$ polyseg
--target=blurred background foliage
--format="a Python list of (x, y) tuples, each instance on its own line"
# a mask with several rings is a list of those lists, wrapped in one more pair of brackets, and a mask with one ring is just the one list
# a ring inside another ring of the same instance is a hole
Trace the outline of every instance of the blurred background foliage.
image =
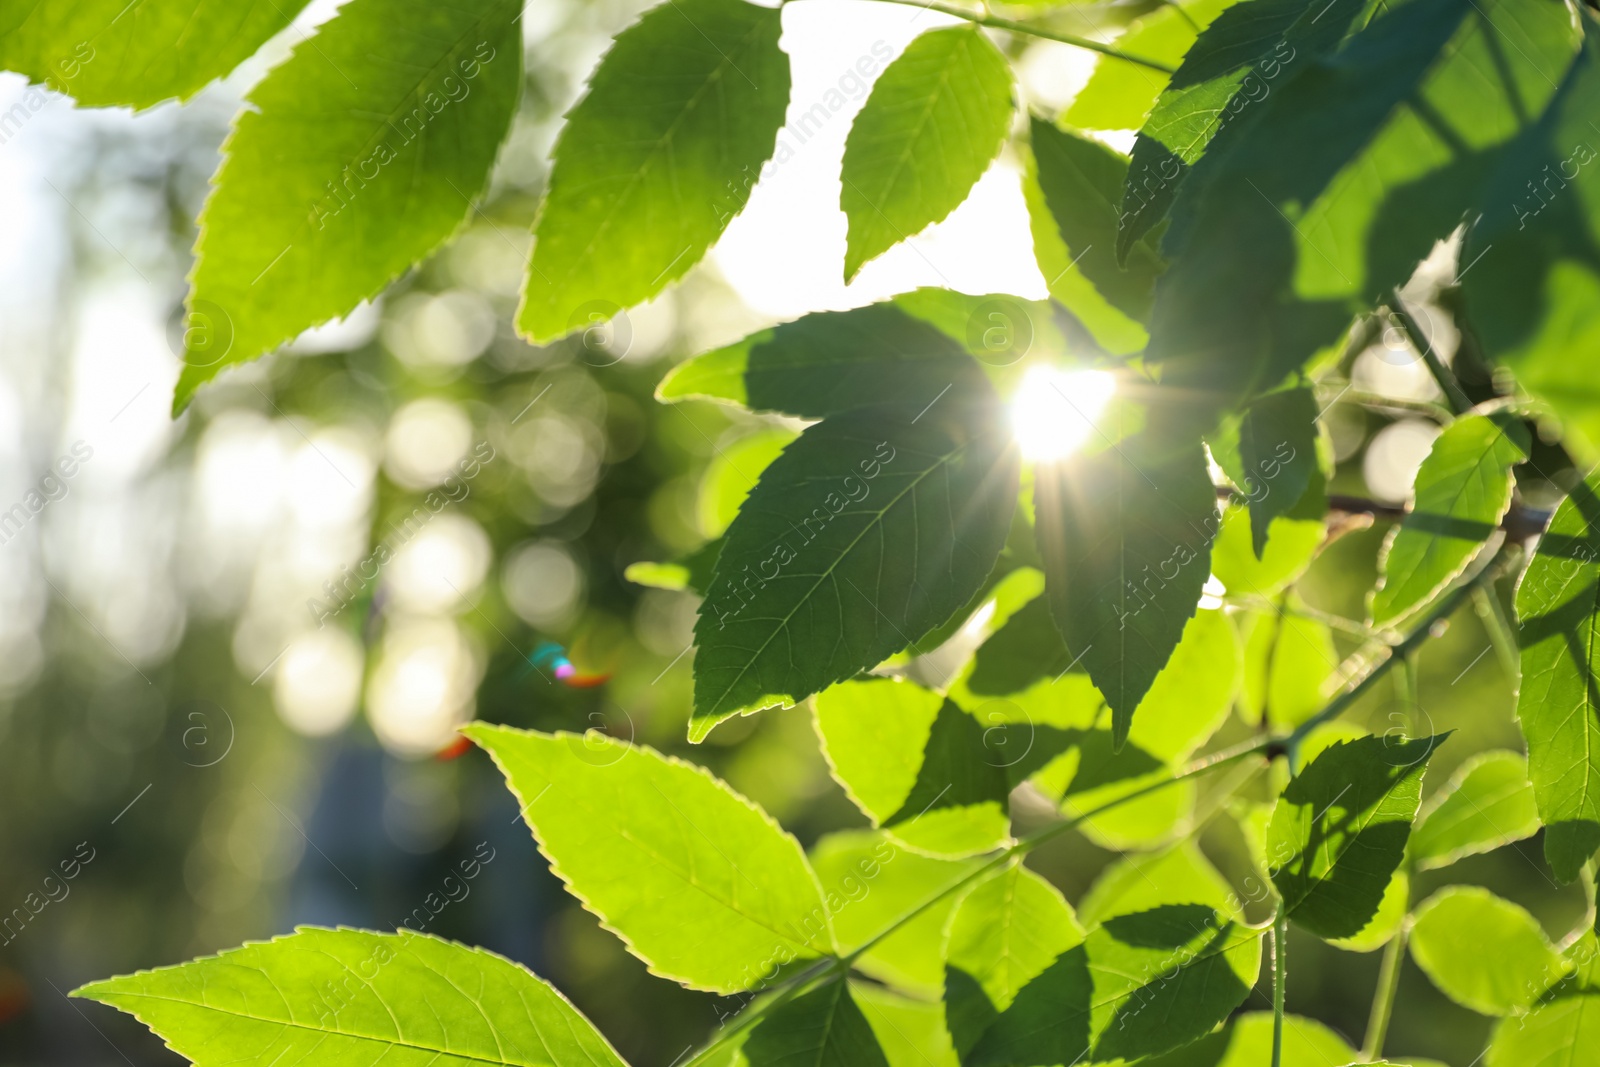
[[(238, 95), (288, 47), (284, 40), (188, 106), (144, 113), (76, 112), (59, 99), (0, 142), (0, 188), (15, 207), (0, 249), (0, 510), (36, 490), (52, 500), (0, 550), (0, 911), (19, 907), (63, 860), (93, 854), (76, 879), (0, 948), (0, 1063), (163, 1064), (177, 1060), (130, 1017), (61, 995), (84, 980), (189, 958), (307, 923), (392, 928), (423, 908), (427, 930), (501, 952), (552, 979), (638, 1067), (667, 1067), (734, 1006), (653, 978), (553, 880), (488, 759), (450, 747), (453, 726), (471, 717), (544, 729), (601, 729), (703, 762), (781, 819), (804, 843), (864, 820), (829, 778), (804, 710), (731, 721), (700, 748), (685, 744), (695, 597), (627, 582), (630, 563), (677, 558), (720, 532), (753, 477), (799, 426), (704, 404), (659, 406), (651, 391), (670, 364), (779, 318), (742, 298), (727, 259), (711, 261), (600, 343), (529, 347), (509, 329), (557, 120), (612, 34), (635, 16), (638, 2), (539, 2), (526, 9), (527, 94), (489, 198), (454, 242), (348, 321), (313, 332), (277, 356), (226, 374), (175, 424), (167, 413), (193, 221)], [(1352, 385), (1325, 413), (1339, 467), (1332, 489), (1400, 502), (1435, 432), (1433, 383), (1406, 345), (1380, 332), (1330, 375)], [(1401, 714), (1410, 728), (1458, 732), (1428, 771), (1432, 788), (1472, 751), (1520, 746), (1508, 676), (1476, 619), (1463, 614), (1423, 658), (1420, 713), (1381, 693), (1349, 718), (1380, 734)], [(1420, 878), (1418, 899), (1449, 880), (1479, 883), (1526, 906), (1558, 937), (1583, 914), (1582, 890), (1554, 886), (1536, 838)], [(1360, 1037), (1379, 959), (1298, 937), (1290, 1008)], [(1444, 1000), (1408, 960), (1389, 1048), (1466, 1066), (1492, 1023)], [(1298, 588), (1309, 606), (1361, 618), (1384, 525), (1336, 539)], [(1091, 69), (1083, 54), (1046, 44), (1018, 57), (1025, 96), (1044, 111), (1065, 108)], [(1076, 901), (1115, 854), (1077, 833), (1054, 840), (1029, 860)], [(1249, 872), (1239, 824), (1203, 796), (1176, 821), (1236, 881)], [(1151, 6), (1072, 7), (1056, 17), (1072, 32), (1115, 33)], [(549, 641), (608, 685), (575, 689), (554, 678)], [(48, 468), (81, 441), (93, 452), (71, 477), (49, 481)], [(359, 573), (380, 542), (394, 551), (370, 582)], [(1435, 342), (1451, 345), (1447, 308), (1434, 304)], [(849, 18), (855, 6), (823, 3), (824, 18)], [(1334, 629), (1323, 636), (1345, 655), (1355, 642)], [(7, 75), (5, 107), (24, 91)], [(1236, 718), (1220, 741), (1250, 729)]]

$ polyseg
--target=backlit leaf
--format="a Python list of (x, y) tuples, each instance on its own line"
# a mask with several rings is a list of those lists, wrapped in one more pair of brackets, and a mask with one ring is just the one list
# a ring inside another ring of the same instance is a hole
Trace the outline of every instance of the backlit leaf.
[(1486, 1057), (1487, 1067), (1584, 1067), (1600, 1059), (1600, 995), (1582, 994), (1553, 1000), (1540, 1005), (1524, 1015), (1509, 1017), (1501, 1021), (1494, 1033)]
[(1263, 558), (1270, 525), (1276, 518), (1288, 514), (1309, 487), (1317, 470), (1317, 431), (1315, 422), (1319, 411), (1312, 389), (1302, 387), (1273, 393), (1255, 400), (1245, 411), (1240, 423), (1239, 452), (1247, 483), (1242, 487), (1249, 503), (1253, 550), (1258, 560)]
[(848, 984), (840, 977), (771, 1010), (755, 1025), (740, 1050), (743, 1061), (754, 1067), (888, 1067), (888, 1063), (865, 1016), (855, 1002)]
[(1540, 824), (1526, 759), (1519, 754), (1502, 750), (1476, 754), (1460, 766), (1445, 785), (1424, 802), (1408, 843), (1409, 856), (1420, 871), (1446, 866), (1468, 856), (1490, 851), (1514, 841), (1530, 837), (1538, 831)]
[[(1079, 128), (1111, 130), (1136, 130), (1143, 126), (1153, 105), (1168, 83), (1169, 77), (1151, 68), (1109, 56), (1100, 57), (1089, 80), (1075, 96), (1063, 117), (1066, 123)], [(1200, 34), (1233, 0), (1197, 0), (1192, 3), (1163, 5), (1131, 23), (1116, 41), (1117, 51), (1177, 67)]]
[(1418, 908), (1408, 943), (1414, 959), (1436, 986), (1454, 1001), (1485, 1015), (1502, 1016), (1522, 1011), (1565, 970), (1564, 964), (1535, 919), (1522, 908), (1476, 886), (1450, 886), (1436, 894)]
[[(1220, 1030), (1168, 1054), (1144, 1061), (1141, 1067), (1259, 1067), (1270, 1062), (1274, 1021), (1271, 1012), (1253, 1012), (1238, 1015)], [(1359, 1059), (1357, 1052), (1327, 1026), (1313, 1019), (1289, 1014), (1284, 1016), (1284, 1034), (1281, 1067), (1325, 1067), (1354, 1063)]]

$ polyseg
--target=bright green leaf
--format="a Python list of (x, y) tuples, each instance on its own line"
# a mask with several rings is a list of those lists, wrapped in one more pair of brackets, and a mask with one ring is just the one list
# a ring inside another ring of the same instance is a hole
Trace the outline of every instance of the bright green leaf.
[(628, 565), (623, 576), (629, 581), (646, 587), (676, 591), (691, 591), (702, 596), (711, 583), (715, 564), (721, 549), (721, 538), (709, 542), (685, 556), (670, 562), (638, 562)]
[(840, 205), (849, 220), (844, 275), (848, 283), (866, 262), (948, 215), (962, 202), (1002, 148), (1013, 112), (1010, 63), (977, 25), (965, 24), (923, 33), (879, 76), (847, 139), (842, 164)]
[(1533, 836), (1540, 826), (1533, 788), (1529, 781), (1527, 760), (1519, 754), (1507, 751), (1490, 751), (1474, 755), (1457, 769), (1448, 782), (1423, 804), (1407, 847), (1412, 861), (1420, 871), (1447, 866), (1464, 857), (1491, 851), (1511, 842)]
[(1569, 883), (1600, 845), (1600, 699), (1596, 695), (1596, 674), (1600, 667), (1600, 501), (1595, 494), (1600, 475), (1574, 485), (1557, 509), (1519, 583), (1516, 602), (1521, 673), (1517, 713), (1527, 743), (1529, 770), (1541, 820), (1546, 828), (1543, 848), (1558, 880)]
[(365, 1067), (378, 1061), (460, 1067), (481, 1063), (526, 1067), (625, 1067), (608, 1043), (559, 992), (521, 966), (491, 953), (405, 930), (395, 934), (302, 927), (292, 934), (177, 965), (91, 983), (73, 992), (132, 1014), (198, 1067), (260, 1067), (309, 1061), (330, 1067)]
[(254, 359), (312, 327), (348, 313), (431, 252), (463, 224), (488, 184), (489, 172), (521, 94), (521, 44), (516, 0), (479, 0), (455, 7), (414, 0), (350, 0), (251, 91), (223, 148), (223, 158), (202, 211), (187, 309), (185, 363), (173, 404), (177, 411), (224, 366)]
[(1023, 988), (980, 1039), (967, 1062), (970, 1067), (1039, 1067), (1155, 1055), (1208, 1033), (1244, 1000), (1259, 975), (1261, 932), (1242, 927), (1202, 904), (1168, 905), (1145, 912), (1113, 918), (1089, 932), (1083, 944), (1063, 954)]
[(564, 884), (655, 973), (693, 987), (727, 993), (750, 989), (795, 961), (831, 954), (834, 943), (827, 910), (815, 876), (796, 842), (765, 813), (698, 766), (598, 734), (546, 734), (475, 723), (462, 731), (490, 752), (517, 797), (524, 818)]
[(35, 0), (0, 11), (0, 69), (22, 73), (29, 79), (71, 96), (83, 106), (130, 106), (142, 109), (171, 98), (186, 99), (248, 58), (268, 40), (290, 24), (308, 0), (294, 0), (243, 7), (224, 0), (144, 0), (131, 15), (128, 0)]
[(1327, 525), (1321, 518), (1278, 517), (1272, 520), (1262, 555), (1258, 559), (1254, 550), (1250, 515), (1243, 505), (1227, 504), (1219, 532), (1213, 546), (1212, 572), (1228, 592), (1273, 598), (1299, 578), (1317, 555), (1326, 537)]
[[(938, 859), (915, 853), (876, 831), (851, 830), (825, 835), (812, 849), (811, 860), (823, 889), (841, 952), (849, 953), (972, 873), (980, 861)], [(856, 969), (907, 992), (924, 997), (937, 997), (942, 983), (943, 931), (960, 898), (953, 892), (893, 932), (854, 962)]]
[[(1166, 1055), (1144, 1061), (1140, 1067), (1262, 1067), (1270, 1062), (1274, 1021), (1271, 1012), (1254, 1012), (1238, 1015), (1220, 1030)], [(1284, 1034), (1281, 1067), (1325, 1067), (1352, 1063), (1359, 1058), (1357, 1052), (1331, 1029), (1317, 1020), (1289, 1014), (1284, 1016)]]
[(586, 95), (573, 107), (554, 149), (546, 196), (535, 226), (535, 244), (517, 327), (535, 342), (546, 342), (649, 299), (695, 264), (747, 202), (762, 167), (772, 155), (790, 96), (789, 60), (779, 48), (780, 10), (733, 0), (671, 0), (650, 10), (618, 36), (591, 78)]
[(1586, 1067), (1600, 1060), (1600, 995), (1584, 994), (1552, 1000), (1523, 1015), (1506, 1018), (1496, 1028), (1487, 1053), (1486, 1067)]
[(1118, 916), (1147, 910), (1165, 904), (1202, 903), (1236, 919), (1240, 917), (1238, 899), (1226, 881), (1191, 839), (1154, 852), (1131, 854), (1115, 861), (1102, 872), (1079, 903), (1078, 916), (1084, 924), (1092, 926)]
[(1347, 938), (1359, 933), (1376, 914), (1390, 880), (1403, 856), (1406, 840), (1420, 800), (1420, 783), (1428, 759), (1443, 737), (1410, 740), (1371, 736), (1354, 741), (1336, 743), (1318, 754), (1286, 788), (1277, 803), (1269, 828), (1269, 871), (1291, 919), (1322, 938)]
[(1244, 655), (1244, 675), (1240, 704), (1249, 722), (1260, 724), (1264, 715), (1271, 725), (1292, 728), (1307, 720), (1326, 704), (1324, 689), (1340, 662), (1330, 627), (1321, 621), (1287, 613), (1282, 615), (1258, 614), (1249, 619)]
[[(1100, 57), (1089, 80), (1076, 95), (1063, 117), (1065, 122), (1079, 128), (1105, 130), (1136, 130), (1143, 126), (1158, 97), (1168, 85), (1169, 77), (1148, 67), (1109, 56)], [(1117, 51), (1176, 67), (1200, 34), (1234, 0), (1196, 0), (1192, 3), (1163, 5), (1134, 21), (1116, 40)]]
[(1457, 1003), (1488, 1016), (1504, 1016), (1525, 1009), (1564, 972), (1564, 963), (1535, 919), (1522, 908), (1477, 886), (1451, 886), (1435, 894), (1418, 909), (1408, 942), (1414, 959), (1437, 987)]
[(851, 985), (851, 995), (867, 1020), (888, 1062), (889, 1067), (958, 1067), (958, 1060), (945, 1024), (944, 1004), (912, 999), (866, 983), (856, 983)]
[(1075, 456), (1036, 471), (1036, 525), (1052, 614), (1073, 657), (1078, 658), (1112, 710), (1113, 735), (1118, 747), (1127, 738), (1134, 712), (1171, 655), (1196, 607), (1209, 573), (1210, 544), (1218, 524), (1215, 494), (1199, 441), (1166, 441), (1152, 429), (1095, 454)]
[(1448, 426), (1436, 440), (1417, 473), (1412, 508), (1391, 534), (1380, 557), (1381, 583), (1372, 602), (1373, 625), (1388, 625), (1427, 603), (1458, 575), (1497, 527), (1511, 502), (1511, 466), (1526, 459), (1531, 441), (1521, 418), (1504, 411), (1486, 415), (1467, 415)]
[(762, 473), (798, 435), (785, 428), (764, 428), (717, 447), (702, 476), (699, 492), (698, 518), (701, 530), (707, 537), (720, 538), (734, 519)]
[(1007, 535), (1018, 487), (1016, 452), (979, 398), (970, 396), (928, 406), (871, 408), (836, 416), (808, 428), (765, 472), (729, 531), (696, 628), (695, 703), (690, 739), (701, 741), (715, 724), (732, 716), (793, 703), (885, 660), (934, 629), (969, 602), (988, 577)]
[(1002, 754), (988, 750), (986, 726), (949, 699), (900, 679), (864, 679), (835, 684), (815, 698), (815, 722), (831, 772), (854, 802), (878, 825), (906, 845), (937, 854), (969, 855), (990, 850), (1007, 839), (1009, 830), (1008, 799), (1010, 788)]

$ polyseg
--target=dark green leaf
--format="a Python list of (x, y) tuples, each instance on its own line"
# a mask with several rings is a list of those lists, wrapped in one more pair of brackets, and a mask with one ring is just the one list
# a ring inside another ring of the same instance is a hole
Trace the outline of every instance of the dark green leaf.
[(968, 603), (989, 575), (1006, 537), (1019, 485), (1016, 454), (978, 395), (931, 404), (871, 408), (836, 416), (810, 427), (766, 470), (728, 534), (696, 628), (695, 707), (689, 736), (701, 741), (715, 724), (731, 716), (795, 702), (877, 664), (922, 637)]
[(1545, 826), (1544, 853), (1559, 881), (1571, 882), (1600, 845), (1600, 697), (1597, 693), (1597, 673), (1600, 669), (1600, 501), (1595, 494), (1600, 475), (1575, 484), (1560, 504), (1525, 571), (1517, 592), (1521, 678), (1517, 714), (1527, 743), (1529, 770), (1540, 817)]
[(9, 5), (0, 13), (0, 69), (19, 72), (88, 106), (130, 106), (142, 109), (171, 98), (186, 99), (215, 79), (226, 75), (285, 27), (306, 6), (307, 0), (241, 6), (228, 0), (144, 0), (133, 13), (127, 0), (37, 0)]
[(840, 977), (815, 990), (803, 994), (771, 1011), (755, 1026), (740, 1050), (749, 1067), (888, 1067), (888, 1063), (867, 1020), (853, 998), (846, 982)]
[(588, 92), (571, 111), (555, 148), (523, 302), (517, 316), (518, 329), (537, 342), (547, 342), (648, 299), (693, 266), (745, 205), (761, 169), (773, 153), (790, 95), (789, 60), (779, 48), (780, 10), (733, 0), (668, 0), (619, 35), (590, 80)]
[(1486, 415), (1468, 415), (1449, 425), (1436, 440), (1417, 474), (1412, 508), (1390, 536), (1380, 557), (1381, 583), (1372, 602), (1373, 625), (1388, 625), (1432, 600), (1461, 571), (1498, 526), (1511, 501), (1511, 466), (1526, 460), (1531, 439), (1521, 418), (1504, 411)]
[(1074, 660), (1078, 658), (1113, 711), (1112, 729), (1118, 747), (1126, 739), (1134, 711), (1170, 657), (1195, 609), (1209, 573), (1210, 544), (1218, 525), (1216, 498), (1199, 441), (1166, 440), (1152, 429), (1103, 450), (1037, 469), (1035, 491), (1038, 538), (1052, 614)]
[(1286, 788), (1276, 804), (1268, 830), (1269, 871), (1291, 919), (1322, 938), (1348, 938), (1360, 932), (1375, 915), (1392, 876), (1403, 858), (1407, 837), (1420, 800), (1420, 782), (1428, 760), (1444, 736), (1407, 740), (1371, 736), (1348, 742), (1339, 742), (1322, 751)]
[(175, 410), (185, 406), (197, 388), (225, 366), (251, 360), (319, 324), (348, 313), (435, 249), (462, 224), (487, 186), (491, 167), (520, 96), (522, 47), (516, 0), (479, 0), (453, 7), (416, 0), (350, 0), (251, 91), (224, 146), (224, 156), (201, 214), (185, 333), (186, 363), (174, 397)]
[(1290, 512), (1307, 490), (1318, 470), (1316, 450), (1318, 406), (1311, 388), (1296, 388), (1263, 396), (1250, 404), (1240, 423), (1239, 452), (1247, 483), (1242, 486), (1249, 504), (1253, 550), (1258, 560), (1263, 558), (1271, 521)]
[(454, 1067), (489, 1064), (523, 1067), (626, 1067), (607, 1042), (557, 990), (518, 965), (497, 955), (406, 930), (393, 934), (302, 927), (292, 934), (173, 966), (91, 983), (73, 993), (129, 1012), (163, 1038), (172, 1049), (201, 1067), (259, 1067), (312, 1062), (329, 1067), (364, 1067), (383, 1060)]
[(840, 205), (849, 220), (844, 275), (848, 283), (866, 262), (947, 215), (963, 202), (1000, 150), (1009, 128), (1012, 112), (1012, 76), (1008, 60), (977, 25), (965, 24), (923, 33), (879, 76), (847, 139), (842, 164)]

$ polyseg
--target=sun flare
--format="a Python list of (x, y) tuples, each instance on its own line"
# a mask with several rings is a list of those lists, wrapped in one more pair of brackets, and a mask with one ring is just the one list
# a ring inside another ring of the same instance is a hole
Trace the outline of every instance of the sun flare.
[(1115, 379), (1109, 372), (1095, 370), (1065, 371), (1045, 366), (1034, 366), (1026, 372), (1011, 405), (1013, 432), (1025, 458), (1037, 461), (1059, 460), (1071, 454), (1088, 438), (1115, 392)]

